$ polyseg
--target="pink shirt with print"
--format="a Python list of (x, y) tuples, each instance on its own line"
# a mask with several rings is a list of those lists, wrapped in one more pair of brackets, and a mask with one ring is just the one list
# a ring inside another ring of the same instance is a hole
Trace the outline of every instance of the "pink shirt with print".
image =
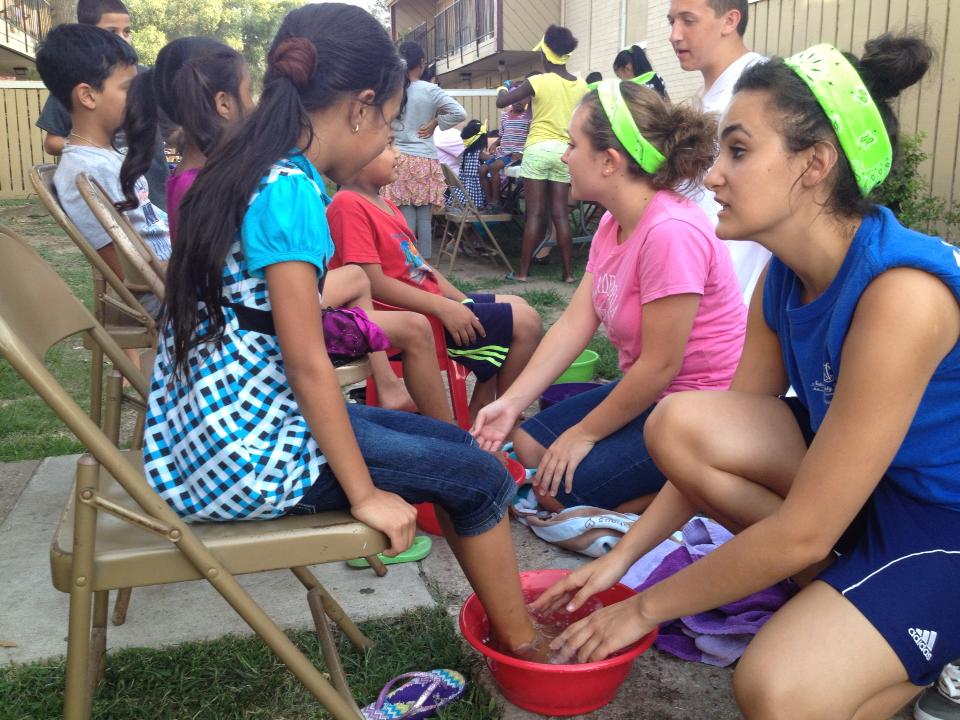
[(592, 294), (594, 309), (604, 326), (611, 342), (618, 349), (620, 369), (626, 374), (641, 354), (643, 345), (641, 334), (643, 305), (666, 296), (693, 293), (701, 297), (679, 372), (660, 397), (682, 390), (727, 389), (731, 381), (742, 351), (746, 322), (746, 311), (727, 247), (715, 236), (712, 224), (697, 205), (673, 192), (659, 191), (653, 196), (635, 230), (622, 244), (618, 243), (619, 226), (611, 214), (604, 214), (592, 242), (586, 270), (593, 275)]

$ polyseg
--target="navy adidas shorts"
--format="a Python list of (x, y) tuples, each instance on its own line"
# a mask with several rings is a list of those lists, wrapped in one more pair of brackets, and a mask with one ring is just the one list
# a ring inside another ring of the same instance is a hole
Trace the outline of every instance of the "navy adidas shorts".
[(513, 336), (513, 312), (510, 303), (495, 303), (495, 295), (488, 293), (467, 294), (475, 302), (467, 304), (480, 321), (486, 334), (484, 338), (478, 336), (475, 343), (458, 347), (449, 332), (445, 331), (448, 356), (474, 373), (478, 382), (484, 382), (496, 376), (507, 356)]
[[(934, 682), (944, 666), (960, 656), (960, 511), (918, 500), (906, 494), (885, 477), (838, 543), (835, 551), (838, 557), (819, 577), (849, 600), (884, 637), (903, 664), (912, 683), (921, 686)], [(809, 442), (812, 438), (805, 410), (794, 397), (788, 403)]]

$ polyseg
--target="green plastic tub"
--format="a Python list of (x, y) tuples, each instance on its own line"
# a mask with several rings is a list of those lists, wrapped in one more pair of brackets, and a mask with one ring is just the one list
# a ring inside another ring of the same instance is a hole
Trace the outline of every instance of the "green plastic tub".
[(595, 351), (586, 348), (563, 373), (555, 380), (555, 384), (560, 383), (564, 383), (587, 382), (593, 379), (595, 367), (599, 357)]

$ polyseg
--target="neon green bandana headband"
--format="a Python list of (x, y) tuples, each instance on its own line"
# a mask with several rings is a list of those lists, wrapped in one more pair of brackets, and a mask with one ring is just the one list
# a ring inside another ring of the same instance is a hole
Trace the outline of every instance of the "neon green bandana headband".
[(611, 125), (614, 134), (630, 155), (644, 171), (652, 175), (666, 162), (663, 154), (648, 141), (640, 132), (620, 89), (621, 82), (633, 82), (641, 85), (652, 77), (652, 72), (627, 81), (607, 80), (595, 83), (591, 89), (596, 90), (602, 107)]
[(487, 129), (485, 124), (481, 124), (480, 128), (478, 133), (468, 138), (463, 140), (464, 147), (469, 147), (479, 138), (487, 133)]
[(858, 73), (840, 51), (828, 44), (820, 44), (785, 59), (784, 63), (799, 76), (808, 87), (831, 122), (856, 179), (862, 195), (866, 196), (887, 177), (891, 169), (893, 153), (889, 137), (880, 112)]
[(534, 51), (541, 50), (549, 63), (556, 65), (565, 65), (569, 60), (571, 56), (570, 54), (559, 55), (550, 48), (546, 43), (543, 37), (540, 42), (532, 49)]

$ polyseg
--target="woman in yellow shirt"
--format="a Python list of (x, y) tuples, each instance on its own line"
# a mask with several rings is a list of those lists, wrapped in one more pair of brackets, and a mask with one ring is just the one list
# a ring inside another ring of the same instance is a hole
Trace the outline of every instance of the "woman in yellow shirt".
[(497, 98), (497, 106), (501, 109), (532, 97), (532, 120), (524, 151), (520, 174), (524, 181), (526, 204), (526, 221), (522, 244), (520, 267), (515, 279), (524, 283), (528, 278), (529, 268), (534, 247), (543, 238), (547, 228), (548, 207), (554, 227), (563, 265), (564, 282), (575, 282), (571, 268), (572, 242), (568, 213), (570, 174), (561, 158), (570, 140), (567, 128), (574, 110), (587, 91), (586, 82), (567, 71), (566, 64), (578, 43), (568, 28), (551, 25), (536, 48), (543, 54), (544, 73), (530, 77), (516, 88), (502, 87)]

